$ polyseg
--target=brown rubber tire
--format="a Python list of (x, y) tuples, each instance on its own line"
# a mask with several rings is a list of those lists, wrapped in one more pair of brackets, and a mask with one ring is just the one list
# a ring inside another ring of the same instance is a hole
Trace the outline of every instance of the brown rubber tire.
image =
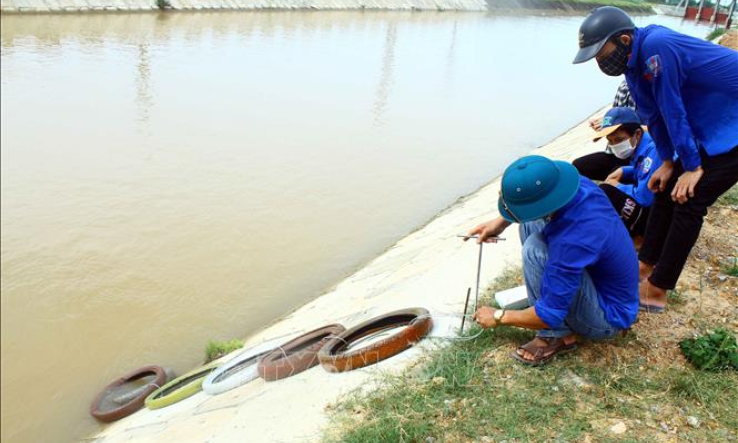
[[(90, 408), (90, 414), (95, 418), (103, 422), (110, 422), (118, 420), (131, 414), (142, 408), (145, 400), (147, 396), (166, 383), (168, 377), (165, 370), (161, 367), (157, 366), (146, 366), (135, 370), (115, 380), (108, 385), (96, 396)], [(154, 381), (150, 383), (134, 398), (117, 408), (106, 411), (101, 410), (102, 403), (115, 389), (125, 384), (152, 375), (156, 377)]]
[(345, 331), (344, 326), (337, 324), (332, 324), (306, 333), (276, 348), (263, 357), (259, 363), (257, 369), (260, 376), (267, 381), (274, 381), (289, 377), (319, 364), (317, 353), (331, 339)]
[[(413, 308), (394, 311), (384, 315), (376, 317), (347, 330), (338, 336), (332, 339), (319, 351), (318, 356), (321, 365), (329, 372), (342, 372), (371, 365), (395, 355), (409, 348), (426, 336), (432, 328), (433, 322), (429, 312), (422, 308)], [(368, 346), (349, 351), (345, 351), (352, 343), (374, 333), (404, 325), (408, 325), (405, 329)]]

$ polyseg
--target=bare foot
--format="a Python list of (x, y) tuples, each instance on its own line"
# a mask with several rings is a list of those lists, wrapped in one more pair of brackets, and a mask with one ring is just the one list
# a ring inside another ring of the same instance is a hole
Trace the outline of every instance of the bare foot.
[[(525, 349), (520, 348), (515, 352), (521, 357), (527, 361), (533, 362), (537, 359), (534, 354), (525, 350)], [(539, 348), (543, 348), (548, 347), (549, 343), (543, 339), (539, 337), (535, 337), (531, 342), (534, 346)], [(576, 337), (573, 333), (572, 335), (560, 338), (566, 346), (576, 343)], [(538, 359), (543, 359), (558, 351), (552, 350), (547, 353), (539, 356)]]
[(651, 274), (653, 272), (654, 266), (652, 265), (647, 264), (641, 261), (639, 261), (639, 282), (644, 282)]
[(640, 304), (644, 305), (662, 308), (666, 306), (667, 302), (667, 290), (653, 285), (645, 278), (639, 285)]

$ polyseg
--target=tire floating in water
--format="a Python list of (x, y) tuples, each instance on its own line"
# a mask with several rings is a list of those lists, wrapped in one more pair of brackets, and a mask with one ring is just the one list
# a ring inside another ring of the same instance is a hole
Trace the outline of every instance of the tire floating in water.
[[(413, 308), (394, 311), (371, 319), (345, 331), (325, 344), (318, 354), (320, 364), (329, 372), (342, 372), (371, 365), (400, 353), (409, 348), (426, 336), (432, 328), (433, 322), (428, 310), (421, 308)], [(350, 346), (365, 338), (377, 333), (400, 327), (407, 327), (387, 337), (363, 347), (351, 350)]]
[[(103, 422), (112, 422), (130, 415), (143, 407), (146, 398), (152, 393), (167, 382), (168, 377), (164, 369), (158, 366), (145, 366), (130, 372), (107, 385), (94, 399), (90, 408), (90, 414), (95, 418)], [(144, 380), (152, 376), (154, 380)]]
[(318, 352), (329, 340), (345, 331), (344, 326), (337, 324), (333, 324), (310, 331), (282, 345), (262, 357), (257, 367), (258, 373), (265, 381), (274, 381), (286, 378), (306, 370), (318, 364)]
[(148, 409), (157, 409), (165, 407), (185, 399), (193, 395), (202, 390), (202, 385), (204, 380), (210, 373), (218, 368), (218, 364), (213, 362), (183, 375), (169, 382), (150, 394), (145, 400), (145, 404)]

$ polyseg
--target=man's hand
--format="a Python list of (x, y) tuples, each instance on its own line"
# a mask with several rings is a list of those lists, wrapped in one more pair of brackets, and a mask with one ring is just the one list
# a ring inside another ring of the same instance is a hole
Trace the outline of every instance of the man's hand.
[(605, 180), (605, 183), (609, 184), (612, 186), (617, 187), (622, 179), (623, 171), (622, 167), (621, 167), (609, 174)]
[(601, 129), (602, 125), (603, 118), (602, 117), (598, 117), (589, 120), (589, 127), (595, 131), (599, 131)]
[(673, 173), (674, 166), (673, 162), (669, 160), (670, 161), (664, 161), (660, 167), (655, 171), (649, 180), (648, 185), (648, 189), (655, 193), (658, 192), (662, 192), (665, 188), (667, 184)]
[[(488, 242), (493, 243), (497, 240), (493, 237), (498, 237), (511, 223), (500, 217), (496, 218), (496, 219), (480, 224), (468, 232), (468, 236), (478, 236), (477, 243)], [(468, 237), (463, 240), (467, 241), (469, 237)]]
[(701, 167), (697, 167), (694, 171), (685, 171), (678, 179), (672, 191), (671, 196), (672, 200), (680, 204), (684, 203), (690, 198), (694, 197), (694, 190), (697, 184), (705, 172)]
[(477, 309), (477, 310), (473, 316), (473, 320), (474, 320), (483, 328), (493, 328), (497, 326), (497, 322), (494, 318), (495, 309), (490, 307), (485, 306)]

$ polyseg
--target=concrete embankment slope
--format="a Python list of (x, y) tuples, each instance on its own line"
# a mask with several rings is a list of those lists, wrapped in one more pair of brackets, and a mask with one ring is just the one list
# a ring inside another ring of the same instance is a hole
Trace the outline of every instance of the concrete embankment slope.
[[(402, 239), (384, 253), (343, 281), (330, 291), (247, 339), (248, 346), (279, 337), (287, 338), (330, 323), (340, 323), (348, 327), (391, 310), (412, 307), (425, 307), (434, 315), (435, 325), (430, 338), (423, 341), (421, 345), (373, 366), (344, 373), (333, 374), (316, 367), (292, 377), (274, 382), (266, 382), (260, 379), (220, 395), (210, 396), (201, 392), (172, 406), (153, 411), (144, 409), (109, 426), (97, 435), (84, 441), (100, 443), (136, 442), (141, 443), (231, 443), (317, 442), (327, 422), (326, 407), (347, 393), (358, 388), (368, 388), (379, 373), (401, 371), (432, 347), (446, 342), (442, 337), (452, 336), (458, 329), (467, 287), (474, 286), (478, 248), (473, 242), (464, 243), (455, 235), (464, 233), (472, 226), (495, 217), (499, 183), (498, 178), (473, 194), (461, 199), (422, 228)], [(569, 161), (587, 152), (605, 148), (591, 142), (592, 133), (585, 121), (533, 153)], [(481, 285), (487, 285), (509, 265), (520, 264), (520, 247), (516, 228), (511, 228), (504, 234), (507, 241), (485, 246)], [(223, 358), (224, 362), (233, 357), (235, 353)]]
[[(481, 11), (487, 10), (486, 0), (159, 0), (167, 5), (167, 9), (182, 10), (243, 9), (306, 9), (329, 10), (357, 9), (378, 10), (436, 10)], [(0, 0), (1, 11), (8, 13), (80, 12), (95, 11), (143, 11), (160, 10), (156, 0)]]

